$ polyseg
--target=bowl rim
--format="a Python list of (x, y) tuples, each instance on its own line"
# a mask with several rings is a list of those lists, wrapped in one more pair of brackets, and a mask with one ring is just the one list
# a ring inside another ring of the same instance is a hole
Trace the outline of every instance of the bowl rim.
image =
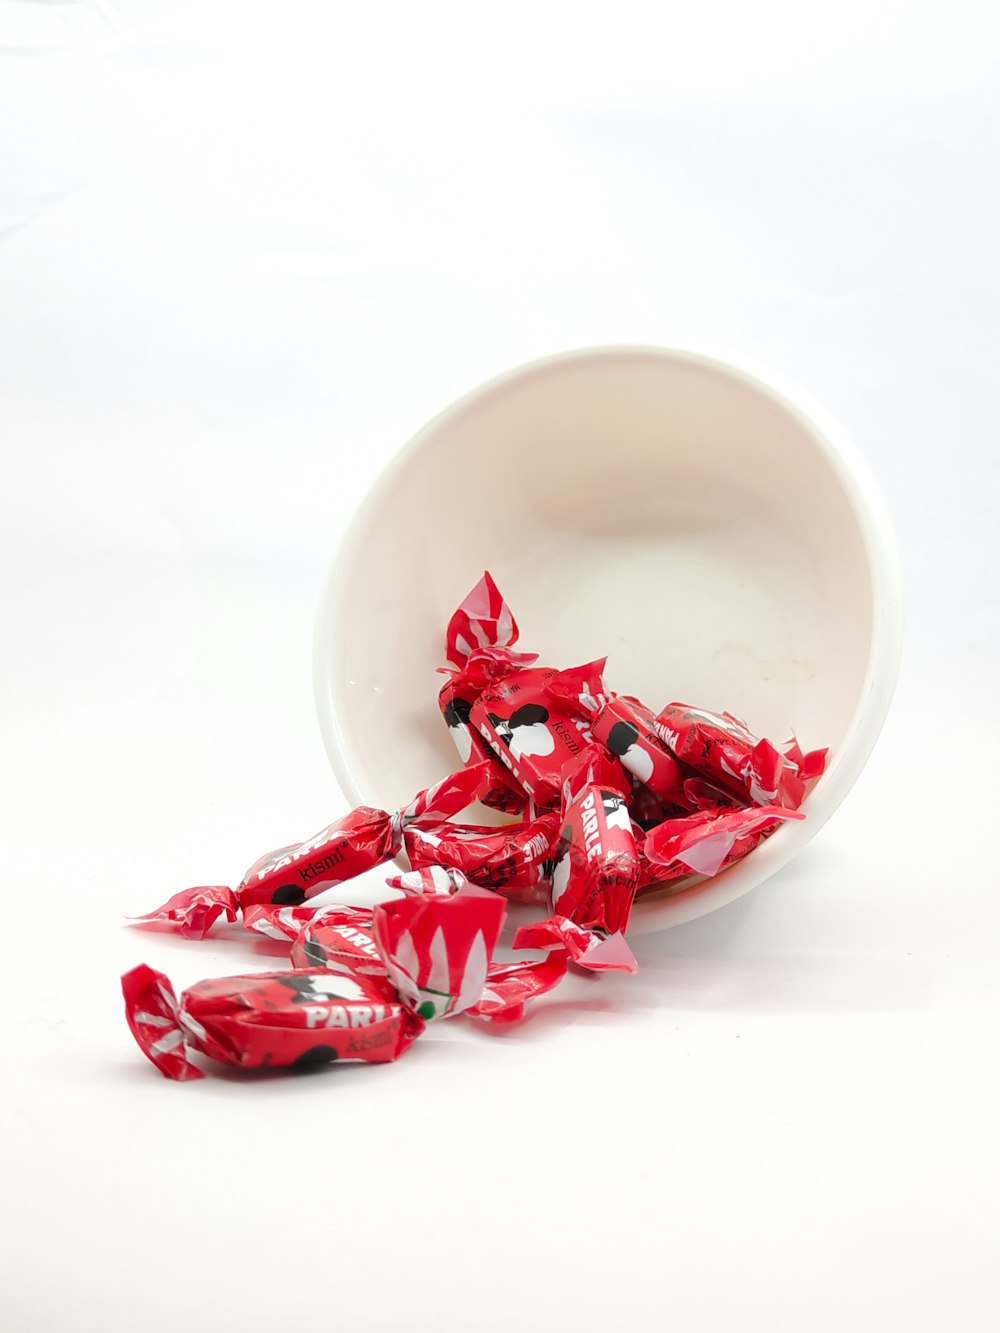
[(883, 727), (896, 685), (902, 653), (904, 616), (902, 571), (890, 515), (873, 474), (855, 445), (826, 411), (781, 375), (743, 357), (731, 358), (692, 347), (623, 343), (571, 349), (525, 362), (486, 380), (445, 406), (396, 451), (360, 500), (333, 553), (318, 605), (313, 642), (313, 672), (315, 703), (326, 752), (343, 794), (354, 805), (365, 802), (346, 758), (348, 751), (332, 689), (329, 652), (331, 626), (344, 621), (344, 600), (356, 565), (353, 558), (371, 515), (400, 472), (444, 426), (479, 401), (519, 381), (557, 366), (646, 357), (718, 373), (760, 394), (791, 416), (822, 452), (841, 485), (858, 523), (867, 558), (872, 600), (872, 636), (865, 676), (845, 742), (806, 801), (807, 821), (786, 824), (749, 856), (711, 880), (698, 882), (668, 896), (636, 902), (628, 933), (644, 934), (687, 922), (724, 906), (752, 890), (782, 868), (815, 836), (848, 794), (867, 761)]

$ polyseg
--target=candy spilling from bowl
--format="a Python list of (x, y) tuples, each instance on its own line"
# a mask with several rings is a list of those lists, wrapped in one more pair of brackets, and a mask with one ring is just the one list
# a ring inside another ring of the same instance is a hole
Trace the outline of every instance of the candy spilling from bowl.
[[(715, 875), (749, 854), (784, 823), (805, 818), (799, 807), (825, 767), (826, 750), (804, 753), (794, 738), (780, 746), (754, 736), (740, 719), (672, 702), (655, 714), (639, 700), (605, 688), (602, 660), (563, 670), (538, 665), (537, 654), (516, 651), (518, 624), (488, 572), (451, 616), (446, 635), (447, 668), (438, 701), (463, 765), (394, 814), (362, 805), (306, 841), (269, 853), (254, 863), (237, 888), (210, 886), (183, 890), (138, 922), (202, 939), (220, 917), (288, 944), (291, 969), (200, 982), (177, 998), (167, 978), (142, 964), (122, 977), (128, 1023), (141, 1049), (166, 1076), (180, 1081), (204, 1076), (189, 1051), (245, 1068), (299, 1068), (336, 1060), (389, 1061), (403, 1053), (430, 1021), (463, 1013), (492, 1023), (518, 1021), (528, 1001), (556, 987), (571, 966), (592, 972), (637, 970), (625, 933), (634, 900), (672, 880)], [(369, 908), (309, 905), (309, 900), (400, 855), (411, 867), (386, 880), (402, 896)], [(508, 962), (495, 959), (507, 900), (544, 904), (549, 915), (516, 931), (512, 948), (542, 953)], [(512, 818), (501, 827), (460, 822), (455, 818), (476, 800)]]

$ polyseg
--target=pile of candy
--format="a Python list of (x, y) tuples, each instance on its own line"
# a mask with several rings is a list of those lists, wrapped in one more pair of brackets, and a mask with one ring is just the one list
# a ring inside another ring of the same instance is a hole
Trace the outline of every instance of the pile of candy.
[[(218, 885), (183, 891), (140, 921), (201, 939), (220, 916), (289, 944), (292, 969), (200, 982), (177, 999), (167, 978), (143, 965), (122, 977), (127, 1017), (137, 1043), (166, 1076), (179, 1080), (203, 1077), (188, 1050), (243, 1067), (298, 1067), (340, 1059), (392, 1061), (435, 1019), (463, 1013), (492, 1022), (515, 1022), (530, 999), (554, 988), (571, 964), (590, 971), (637, 969), (624, 934), (634, 898), (675, 879), (714, 875), (749, 853), (784, 820), (805, 818), (798, 808), (825, 765), (826, 750), (804, 754), (794, 740), (780, 747), (754, 737), (740, 720), (671, 702), (656, 716), (636, 698), (612, 694), (603, 683), (604, 660), (563, 671), (537, 665), (537, 655), (515, 652), (518, 626), (488, 572), (454, 613), (447, 630), (448, 677), (438, 701), (464, 765), (395, 814), (361, 806), (307, 841), (267, 854), (251, 867), (236, 890)], [(306, 906), (307, 900), (403, 853), (412, 868), (386, 881), (403, 895), (372, 908)], [(549, 916), (516, 932), (512, 946), (544, 955), (504, 963), (493, 959), (505, 913), (505, 899), (547, 904)], [(517, 818), (501, 827), (456, 823), (453, 818), (475, 800)]]

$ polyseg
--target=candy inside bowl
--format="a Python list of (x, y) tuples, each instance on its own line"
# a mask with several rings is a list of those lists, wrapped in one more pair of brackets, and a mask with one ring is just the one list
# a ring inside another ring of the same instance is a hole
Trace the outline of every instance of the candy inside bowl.
[(608, 655), (605, 679), (612, 690), (636, 695), (656, 710), (673, 699), (743, 716), (755, 733), (781, 742), (794, 732), (805, 747), (829, 746), (828, 768), (805, 802), (806, 821), (785, 824), (746, 858), (713, 878), (645, 896), (636, 903), (629, 929), (638, 934), (699, 916), (746, 893), (791, 859), (832, 813), (857, 777), (881, 728), (895, 682), (901, 638), (900, 578), (888, 522), (868, 472), (841, 434), (801, 397), (745, 370), (694, 353), (647, 348), (613, 348), (571, 353), (522, 367), (474, 391), (438, 416), (401, 451), (364, 500), (332, 568), (317, 620), (315, 674), (319, 718), (331, 761), (347, 799), (392, 810), (454, 766), (458, 758), (436, 705), (446, 623), (483, 568), (490, 568), (521, 625), (521, 644), (552, 666), (566, 667)]

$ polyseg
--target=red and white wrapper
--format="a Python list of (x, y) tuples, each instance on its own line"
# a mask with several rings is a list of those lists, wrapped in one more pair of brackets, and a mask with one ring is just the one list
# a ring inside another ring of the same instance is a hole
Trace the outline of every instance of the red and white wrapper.
[(516, 814), (524, 809), (527, 794), (506, 767), (491, 745), (470, 723), (471, 707), (488, 684), (537, 661), (536, 655), (514, 652), (513, 645), (518, 639), (518, 628), (509, 607), (498, 590), (490, 574), (486, 572), (483, 577), (463, 600), (449, 622), (446, 634), (446, 654), (456, 668), (441, 668), (449, 678), (441, 690), (438, 702), (453, 741), (464, 765), (483, 763), (489, 765), (489, 776), (483, 785), (479, 798), (484, 804), (504, 812)]
[[(374, 924), (372, 911), (333, 908), (317, 911), (292, 944), (291, 959), (293, 967), (326, 967), (352, 975), (364, 975), (370, 985), (378, 977), (395, 994), (383, 953)], [(512, 1022), (522, 1017), (527, 1001), (552, 989), (566, 972), (567, 959), (564, 953), (553, 952), (541, 960), (522, 960), (506, 963), (489, 962), (485, 986), (477, 1002), (466, 1009), (470, 1016), (493, 1022)], [(468, 924), (470, 911), (477, 914), (480, 909), (468, 881), (461, 874), (434, 866), (389, 879), (391, 885), (406, 880), (406, 893), (418, 896), (451, 896), (462, 891), (466, 900), (458, 916), (453, 910), (443, 923), (450, 929), (445, 944), (454, 958), (469, 938), (469, 931), (462, 924), (462, 912)], [(456, 1006), (449, 1009), (436, 1001), (434, 1016), (461, 1012)], [(456, 940), (456, 919), (464, 935)], [(301, 912), (303, 908), (278, 910)], [(450, 884), (445, 890), (441, 876)]]
[(386, 882), (387, 886), (409, 895), (428, 896), (440, 894), (448, 895), (453, 894), (468, 886), (470, 881), (462, 871), (439, 864), (422, 864), (417, 868), (388, 877)]
[(179, 891), (158, 908), (148, 914), (129, 919), (140, 925), (153, 925), (190, 939), (203, 939), (217, 920), (224, 916), (228, 922), (236, 922), (238, 902), (236, 893), (229, 886), (204, 886)]
[(166, 1077), (181, 1081), (203, 1077), (203, 1071), (189, 1060), (189, 1051), (198, 1051), (218, 1061), (244, 1068), (304, 1068), (341, 1059), (380, 1063), (396, 1059), (423, 1029), (423, 1021), (397, 998), (388, 1002), (362, 980), (321, 969), (270, 972), (202, 981), (177, 997), (167, 977), (142, 964), (121, 978), (127, 1019), (138, 1045)]
[(513, 944), (515, 949), (546, 949), (565, 952), (567, 959), (589, 971), (624, 971), (632, 973), (638, 971), (638, 966), (622, 932), (616, 932), (610, 935), (581, 926), (558, 914), (542, 921), (521, 927), (515, 934)]
[(804, 755), (794, 738), (780, 749), (768, 740), (755, 738), (743, 721), (728, 713), (716, 714), (678, 703), (670, 703), (655, 718), (655, 731), (668, 748), (701, 776), (757, 806), (775, 805), (797, 810), (809, 788), (824, 771), (827, 751), (817, 750)]
[[(571, 964), (592, 971), (637, 970), (624, 934), (635, 894), (693, 876), (713, 876), (750, 852), (785, 821), (804, 817), (796, 809), (825, 767), (826, 750), (804, 754), (794, 739), (781, 747), (755, 737), (739, 719), (672, 702), (657, 717), (637, 699), (606, 690), (603, 659), (561, 672), (538, 664), (537, 654), (517, 652), (518, 624), (488, 572), (463, 600), (448, 624), (440, 706), (464, 766), (393, 814), (362, 805), (303, 842), (266, 854), (251, 867), (238, 887), (203, 886), (178, 893), (140, 921), (200, 939), (222, 917), (288, 946), (291, 970), (202, 981), (177, 997), (165, 976), (141, 965), (121, 978), (129, 1025), (140, 1047), (167, 1077), (180, 1080), (201, 1078), (194, 1052), (242, 1068), (296, 1068), (340, 1060), (382, 1062), (396, 1059), (432, 1020), (462, 1013), (495, 1024), (517, 1020), (530, 1000), (557, 986)], [(386, 881), (401, 896), (370, 909), (311, 905), (307, 901), (406, 850), (413, 868)], [(513, 947), (542, 951), (542, 957), (494, 961), (506, 904), (494, 891), (527, 902), (548, 901), (551, 916), (517, 931)], [(453, 818), (476, 798), (521, 819), (503, 828), (454, 824)]]
[(471, 723), (503, 760), (520, 786), (543, 808), (559, 804), (564, 770), (592, 743), (593, 737), (588, 723), (548, 690), (548, 684), (557, 673), (548, 667), (533, 667), (515, 672), (492, 684), (481, 693), (471, 709)]
[(635, 970), (635, 961), (624, 940), (624, 931), (639, 882), (640, 860), (624, 791), (630, 786), (619, 764), (595, 743), (569, 771), (564, 784), (561, 829), (550, 886), (551, 920), (518, 932), (514, 947), (548, 947), (527, 941), (549, 941), (562, 946), (575, 964), (594, 970)]
[[(651, 860), (646, 852), (645, 845), (647, 833), (639, 826), (633, 823), (633, 831), (636, 837), (636, 848), (639, 861), (639, 871), (636, 889), (637, 898), (666, 884), (689, 877), (692, 873), (678, 861), (669, 867)], [(687, 811), (683, 814), (675, 817), (681, 819), (687, 817)]]
[(569, 958), (568, 952), (563, 949), (552, 949), (542, 960), (522, 960), (505, 963), (494, 963), (489, 967), (485, 986), (478, 1002), (467, 1010), (468, 1016), (496, 1023), (513, 1023), (523, 1018), (527, 1002), (553, 989), (566, 974)]
[(439, 695), (439, 704), (451, 738), (464, 765), (484, 764), (488, 766), (488, 776), (483, 785), (479, 798), (483, 804), (506, 813), (518, 814), (525, 808), (527, 796), (491, 746), (470, 724), (471, 704), (481, 691), (457, 676), (445, 684)]
[(376, 936), (372, 910), (338, 908), (318, 913), (315, 919), (306, 925), (291, 945), (290, 962), (296, 968), (323, 968), (362, 978), (382, 994), (394, 995), (395, 991), (388, 979), (385, 963)]
[(582, 927), (611, 934), (625, 930), (639, 875), (639, 860), (626, 798), (621, 790), (594, 779), (605, 776), (600, 754), (592, 762), (586, 757), (579, 769), (566, 780), (561, 833), (550, 887), (552, 914), (563, 917)]
[(290, 941), (296, 939), (308, 925), (332, 915), (361, 920), (366, 918), (370, 921), (370, 910), (338, 905), (323, 907), (310, 904), (295, 907), (270, 904), (253, 904), (242, 913), (242, 923), (245, 929), (275, 941)]
[[(653, 865), (662, 867), (663, 871), (712, 876), (749, 853), (782, 822), (806, 818), (802, 813), (778, 806), (762, 806), (720, 811), (703, 811), (665, 822), (647, 834), (644, 846), (645, 855)], [(661, 878), (670, 878), (670, 873), (664, 873)]]
[(424, 1022), (474, 1009), (477, 1017), (497, 1020), (520, 1014), (527, 999), (552, 987), (565, 969), (558, 959), (490, 967), (506, 909), (503, 899), (470, 885), (454, 895), (410, 896), (375, 907), (369, 929), (354, 909), (333, 909), (317, 914), (292, 946), (293, 962), (322, 961), (322, 965), (200, 982), (177, 997), (166, 977), (143, 964), (121, 978), (128, 1022), (138, 1045), (166, 1076), (181, 1081), (203, 1076), (188, 1056), (192, 1050), (243, 1068), (301, 1067), (348, 1058), (377, 1063), (397, 1058), (423, 1029)]
[(488, 571), (465, 597), (449, 621), (446, 632), (446, 658), (460, 667), (477, 651), (484, 648), (510, 648), (517, 642), (519, 631), (511, 611)]
[(664, 802), (681, 806), (687, 806), (683, 784), (687, 774), (674, 756), (658, 737), (653, 713), (637, 699), (614, 694), (604, 685), (603, 674), (606, 658), (558, 673), (548, 681), (548, 691), (552, 696), (565, 702), (579, 716), (588, 719), (594, 740), (605, 746), (611, 754), (618, 758), (627, 772)]
[(476, 885), (493, 890), (514, 901), (535, 902), (545, 901), (559, 827), (559, 814), (551, 810), (530, 821), (499, 828), (442, 824), (435, 827), (413, 826), (407, 830), (404, 839), (406, 853), (413, 868), (422, 870), (439, 866), (460, 872)]
[(154, 911), (135, 919), (138, 923), (156, 925), (195, 938), (202, 938), (215, 919), (223, 913), (232, 921), (238, 911), (260, 903), (296, 906), (338, 884), (344, 883), (398, 854), (407, 828), (427, 822), (435, 825), (459, 812), (475, 800), (488, 773), (482, 764), (453, 774), (416, 796), (410, 804), (393, 815), (363, 805), (328, 826), (311, 839), (264, 855), (249, 869), (236, 891), (221, 886), (183, 890)]
[(380, 904), (374, 909), (374, 929), (378, 947), (390, 979), (409, 1008), (424, 1020), (459, 1013), (480, 1002), (492, 955), (502, 927), (505, 910), (504, 900), (491, 892), (472, 886), (456, 894), (404, 898)]

